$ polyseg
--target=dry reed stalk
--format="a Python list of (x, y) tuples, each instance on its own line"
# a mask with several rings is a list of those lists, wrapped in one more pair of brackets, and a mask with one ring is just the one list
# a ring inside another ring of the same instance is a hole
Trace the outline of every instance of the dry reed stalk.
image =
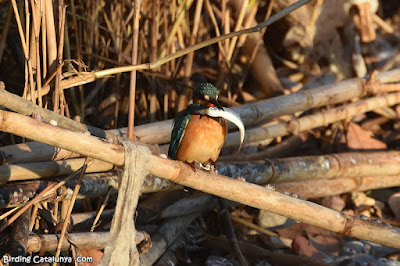
[(178, 8), (176, 17), (169, 33), (168, 36), (166, 43), (166, 47), (161, 52), (161, 57), (165, 57), (166, 56), (168, 47), (171, 46), (173, 40), (181, 23), (184, 18), (185, 14), (190, 8), (193, 3), (193, 0), (184, 0)]
[[(29, 9), (28, 0), (24, 0), (24, 5), (19, 8), (21, 12), (23, 7), (25, 11), (25, 34), (26, 46), (27, 56), (25, 56), (25, 62), (26, 60), (25, 69), (25, 85), (24, 92), (26, 92), (25, 96), (26, 95), (31, 95), (35, 93), (35, 87), (33, 81), (33, 69), (31, 59), (29, 54), (30, 48), (30, 22), (31, 22)], [(35, 104), (35, 99), (32, 95), (31, 99)], [(22, 1), (18, 4), (22, 5)], [(32, 69), (32, 72), (29, 71)], [(32, 74), (32, 79), (31, 77)]]
[[(83, 250), (96, 249), (103, 249), (110, 240), (110, 236), (109, 232), (86, 232), (84, 233), (68, 233), (68, 239), (63, 240), (61, 248), (61, 251), (70, 250), (72, 242), (79, 249)], [(56, 249), (58, 244), (59, 236), (55, 234), (42, 234), (40, 235), (34, 234), (29, 236), (28, 241), (28, 245), (27, 252), (54, 252)], [(147, 241), (149, 238), (146, 232), (142, 231), (136, 231), (135, 241), (137, 245), (143, 241)]]
[(41, 20), (41, 38), (42, 56), (42, 74), (43, 78), (47, 76), (48, 71), (47, 56), (47, 35), (46, 10), (44, 0), (42, 0), (41, 2), (40, 0), (41, 6), (40, 8), (42, 13)]
[[(223, 30), (223, 31), (225, 34), (229, 32), (229, 27), (226, 27), (226, 16), (227, 2), (226, 0), (222, 0), (221, 3), (221, 13), (220, 17), (221, 23), (221, 27)], [(221, 42), (224, 47), (224, 50), (227, 54), (229, 47), (229, 39), (228, 39), (221, 41)], [(228, 28), (228, 31), (225, 29)]]
[[(161, 54), (162, 58), (154, 62), (147, 63), (133, 66), (124, 66), (90, 73), (86, 72), (80, 72), (77, 76), (61, 81), (61, 88), (65, 89), (91, 82), (99, 78), (115, 74), (119, 74), (125, 72), (130, 72), (134, 70), (139, 70), (154, 69), (169, 62), (174, 59), (178, 58), (189, 53), (227, 39), (245, 34), (248, 34), (260, 31), (271, 24), (280, 19), (289, 13), (312, 1), (313, 0), (300, 0), (295, 3), (287, 7), (267, 20), (252, 28), (246, 29), (210, 39), (189, 47), (180, 50), (172, 54), (165, 56), (164, 50)], [(174, 24), (168, 37), (167, 44), (172, 40), (177, 30), (175, 29), (183, 17), (185, 11), (182, 7), (182, 10), (179, 14), (177, 19)], [(191, 4), (193, 0), (188, 0), (180, 5), (182, 6), (185, 4)], [(87, 75), (89, 77), (85, 80), (81, 79), (83, 75)]]
[[(217, 21), (211, 5), (210, 0), (205, 0), (205, 6), (208, 14), (211, 20), (214, 27), (215, 33), (217, 37), (221, 35)], [(222, 42), (218, 42), (218, 46), (219, 50), (218, 51), (220, 55), (221, 53), (221, 58), (226, 58), (226, 53), (225, 49), (222, 44)], [(229, 68), (230, 66), (230, 61), (229, 63), (226, 59), (225, 61), (228, 65)]]
[[(234, 29), (234, 31), (238, 31), (241, 29), (244, 19), (249, 3), (249, 1), (247, 0), (242, 0), (240, 6), (238, 6), (239, 13), (237, 17), (236, 22)], [(236, 45), (238, 38), (238, 36), (234, 36), (230, 41), (229, 46), (227, 53), (227, 60), (233, 62), (231, 61), (233, 56), (233, 55)]]
[[(38, 210), (39, 209), (38, 204), (35, 204), (32, 208), (30, 224), (29, 225), (29, 232), (32, 232), (34, 226), (36, 221)], [(57, 217), (56, 214), (55, 217)]]
[(59, 20), (58, 24), (59, 26), (58, 32), (59, 40), (57, 50), (57, 56), (56, 60), (57, 72), (55, 80), (55, 90), (53, 103), (54, 103), (53, 111), (56, 113), (59, 113), (64, 116), (65, 115), (64, 96), (64, 92), (60, 88), (60, 86), (62, 67), (64, 64), (62, 58), (63, 58), (64, 38), (65, 17), (66, 11), (66, 6), (63, 5), (61, 0), (59, 0), (59, 7), (58, 5), (59, 16), (58, 14)]
[[(223, 27), (224, 31), (224, 34), (229, 34), (230, 32), (230, 26), (231, 10), (230, 6), (226, 6), (226, 0), (224, 4), (225, 6), (225, 10), (221, 12), (221, 13), (224, 18), (225, 23)], [(228, 53), (230, 45), (231, 40), (230, 38), (226, 40), (225, 41), (225, 51)]]
[[(400, 230), (331, 210), (313, 203), (297, 199), (263, 187), (238, 180), (234, 180), (223, 176), (210, 174), (202, 171), (193, 171), (192, 167), (182, 162), (162, 158), (151, 154), (151, 166), (150, 173), (176, 183), (244, 204), (252, 207), (270, 211), (296, 220), (323, 228), (345, 235), (363, 239), (396, 248), (400, 248), (400, 243), (396, 240), (400, 238)], [(122, 146), (103, 142), (96, 138), (79, 133), (66, 130), (42, 123), (30, 118), (0, 110), (0, 130), (70, 150), (94, 158), (102, 160), (118, 165), (124, 165), (124, 151)], [(36, 128), (33, 133), (31, 128)]]
[[(39, 7), (37, 2), (36, 2), (32, 0), (30, 1), (32, 10), (33, 28), (33, 33), (31, 34), (35, 37), (32, 40), (31, 50), (34, 50), (30, 53), (32, 54), (31, 58), (35, 58), (31, 61), (34, 61), (35, 65), (36, 73), (36, 83), (38, 98), (38, 106), (41, 107), (43, 106), (42, 100), (42, 96), (41, 87), (42, 87), (41, 80), (42, 79), (41, 74), (40, 51), (40, 45), (39, 40), (41, 24), (41, 20), (40, 7)], [(32, 100), (36, 97), (32, 96)]]
[[(370, 98), (336, 108), (335, 108), (319, 113), (302, 117), (297, 119), (293, 119), (288, 122), (282, 122), (272, 125), (268, 125), (252, 129), (246, 131), (246, 136), (244, 141), (244, 145), (268, 139), (285, 136), (292, 134), (296, 135), (307, 130), (323, 126), (342, 120), (351, 120), (354, 116), (384, 107), (388, 107), (400, 103), (400, 92), (384, 95)], [(227, 136), (227, 138), (225, 147), (231, 147), (232, 144), (239, 143), (240, 139), (240, 135), (236, 132)]]
[[(34, 91), (34, 87), (33, 74), (32, 63), (29, 59), (29, 41), (24, 35), (20, 17), (19, 14), (17, 5), (15, 0), (11, 1), (13, 8), (15, 17), (17, 24), (18, 29), (21, 40), (21, 44), (22, 46), (25, 59), (25, 77), (26, 77), (24, 92), (26, 92), (27, 87), (25, 86), (29, 84), (32, 100), (35, 104)], [(27, 24), (26, 29), (29, 29), (29, 12), (27, 12), (27, 16), (26, 20)], [(30, 36), (28, 35), (29, 30), (26, 31), (27, 36)], [(23, 94), (26, 95), (25, 93)]]
[[(193, 22), (193, 27), (191, 30), (191, 34), (189, 40), (189, 46), (193, 46), (196, 42), (196, 41), (198, 34), (200, 24), (200, 20), (204, 1), (202, 0), (198, 0), (197, 2), (196, 0), (196, 4)], [(192, 68), (193, 64), (194, 52), (191, 52), (186, 55), (186, 58), (184, 70), (184, 78), (189, 79), (192, 74)]]
[[(134, 116), (135, 112), (136, 80), (136, 72), (135, 70), (131, 72), (130, 79), (130, 88), (128, 122), (128, 139), (134, 139)], [(140, 0), (134, 0), (134, 9), (132, 27), (133, 27), (132, 42), (132, 55), (131, 53), (132, 61), (132, 65), (137, 65), (138, 49), (139, 28), (140, 12)]]
[(49, 0), (43, 0), (43, 5), (45, 20), (44, 27), (46, 34), (46, 41), (45, 43), (47, 44), (46, 49), (46, 58), (48, 65), (47, 73), (53, 74), (56, 71), (57, 67), (57, 61), (56, 63), (57, 55), (57, 42), (56, 37), (55, 22), (53, 8), (53, 1)]

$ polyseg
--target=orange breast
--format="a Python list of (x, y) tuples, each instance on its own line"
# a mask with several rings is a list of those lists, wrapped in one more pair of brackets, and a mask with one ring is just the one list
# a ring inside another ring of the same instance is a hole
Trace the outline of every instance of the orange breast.
[(207, 116), (193, 115), (191, 121), (187, 124), (184, 135), (178, 149), (176, 156), (178, 160), (191, 163), (195, 161), (198, 161), (203, 164), (207, 163), (210, 159), (215, 162), (219, 155), (226, 138), (227, 132), (227, 123), (225, 119), (219, 118), (212, 118)]

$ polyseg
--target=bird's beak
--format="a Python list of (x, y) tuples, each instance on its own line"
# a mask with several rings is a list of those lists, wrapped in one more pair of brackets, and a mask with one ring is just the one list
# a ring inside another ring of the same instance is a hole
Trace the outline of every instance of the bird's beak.
[(236, 125), (239, 129), (240, 133), (240, 142), (238, 152), (239, 152), (242, 146), (244, 140), (245, 134), (245, 129), (244, 124), (240, 117), (237, 113), (232, 110), (228, 108), (224, 108), (220, 109), (216, 107), (211, 107), (200, 111), (202, 112), (199, 113), (208, 115), (212, 117), (220, 117), (225, 119), (231, 122)]
[(218, 109), (223, 110), (224, 110), (223, 106), (218, 102), (217, 98), (210, 98), (210, 102), (215, 105)]

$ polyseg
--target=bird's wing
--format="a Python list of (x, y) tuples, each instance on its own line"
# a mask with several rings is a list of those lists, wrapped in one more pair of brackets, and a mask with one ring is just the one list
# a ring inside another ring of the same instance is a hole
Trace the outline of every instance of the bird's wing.
[(182, 112), (178, 114), (177, 118), (174, 121), (173, 129), (171, 135), (171, 141), (168, 152), (168, 156), (172, 159), (176, 159), (177, 152), (180, 144), (184, 135), (186, 127), (191, 118), (192, 117), (190, 113), (187, 113), (183, 111)]
[(185, 130), (187, 125), (191, 119), (192, 118), (192, 114), (198, 114), (200, 110), (202, 110), (206, 108), (208, 108), (199, 103), (194, 103), (190, 105), (186, 108), (186, 109), (178, 113), (178, 114), (174, 121), (173, 129), (171, 135), (171, 141), (168, 152), (168, 157), (172, 159), (176, 159), (176, 157), (180, 144), (185, 133)]

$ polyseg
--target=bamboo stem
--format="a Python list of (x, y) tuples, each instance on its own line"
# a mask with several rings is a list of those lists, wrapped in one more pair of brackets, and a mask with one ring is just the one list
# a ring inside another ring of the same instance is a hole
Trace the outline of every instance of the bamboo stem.
[[(84, 160), (82, 157), (77, 159), (72, 159), (61, 161), (38, 162), (36, 163), (24, 163), (16, 165), (0, 165), (0, 185), (5, 184), (11, 181), (18, 181), (36, 179), (40, 178), (67, 175), (72, 173), (78, 170), (82, 167)], [(87, 173), (104, 172), (110, 171), (115, 167), (111, 164), (107, 163), (98, 160), (94, 160), (87, 169)]]
[(115, 134), (108, 133), (105, 130), (91, 126), (88, 126), (77, 121), (73, 120), (47, 109), (41, 108), (33, 103), (5, 90), (6, 89), (0, 89), (0, 105), (14, 111), (27, 116), (30, 116), (35, 113), (40, 115), (48, 123), (52, 121), (61, 127), (72, 130), (81, 132), (85, 132), (89, 131), (92, 134), (102, 138), (109, 139), (115, 141), (119, 141), (121, 138)]
[[(68, 233), (69, 241), (66, 239), (63, 240), (61, 247), (61, 251), (70, 250), (72, 242), (77, 248), (82, 250), (95, 249), (103, 249), (110, 240), (110, 232), (86, 232), (84, 233)], [(34, 234), (29, 236), (28, 241), (28, 245), (27, 252), (52, 252), (56, 250), (58, 243), (59, 235), (53, 234), (42, 234), (38, 235)], [(137, 245), (148, 238), (149, 238), (146, 232), (140, 231), (136, 231), (136, 235), (135, 239)]]
[(294, 193), (304, 199), (323, 197), (348, 193), (354, 191), (365, 191), (390, 187), (395, 187), (400, 186), (400, 175), (394, 175), (392, 176), (374, 176), (350, 178), (341, 178), (330, 180), (309, 180), (297, 182), (293, 182), (278, 184), (274, 185), (275, 189), (280, 192)]

